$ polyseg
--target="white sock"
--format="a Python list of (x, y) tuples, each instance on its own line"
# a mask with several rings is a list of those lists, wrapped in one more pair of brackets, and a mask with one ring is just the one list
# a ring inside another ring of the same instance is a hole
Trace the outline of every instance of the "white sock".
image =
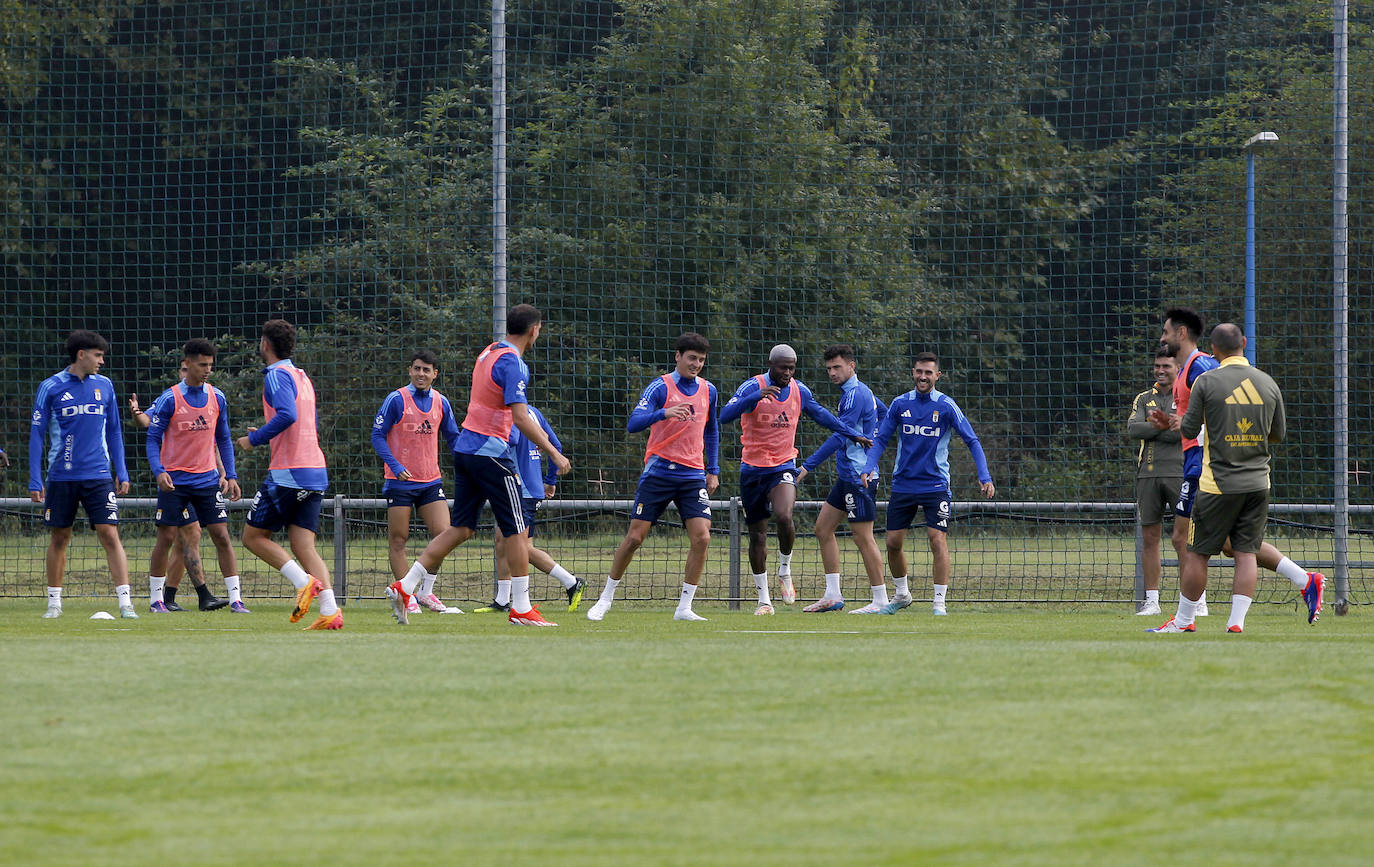
[(790, 564), (793, 555), (779, 553), (779, 563), (778, 574), (780, 578), (790, 578)]
[(50, 585), (47, 589), (47, 597), (49, 606), (54, 607), (61, 608), (62, 604), (62, 587), (52, 587)]
[(433, 594), (434, 587), (437, 576), (426, 572), (422, 580), (420, 588), (420, 594), (422, 598), (427, 597)]
[(529, 595), (529, 575), (524, 576), (513, 576), (511, 580), (511, 610), (517, 614), (529, 613), (532, 607)]
[(840, 573), (825, 573), (825, 580), (826, 589), (824, 594), (825, 598), (838, 599), (842, 598), (842, 594), (840, 588), (840, 581), (841, 577)]
[(895, 591), (898, 596), (910, 595), (908, 580), (908, 576), (904, 575), (899, 577), (894, 576)]
[(428, 574), (424, 567), (417, 561), (410, 568), (400, 582), (402, 591), (407, 594), (413, 595)]
[(679, 611), (690, 611), (692, 607), (694, 597), (698, 586), (684, 582), (682, 585), (681, 593), (677, 609)]
[(1275, 570), (1279, 574), (1286, 578), (1299, 589), (1305, 589), (1308, 581), (1308, 573), (1292, 560), (1285, 556), (1280, 561)]
[(609, 604), (613, 601), (617, 588), (621, 580), (608, 577), (606, 584), (599, 597), (599, 601), (603, 601)]
[(758, 605), (771, 605), (771, 601), (769, 589), (769, 577), (766, 571), (762, 573), (754, 573), (753, 578), (758, 594)]
[(1196, 618), (1196, 611), (1198, 603), (1188, 599), (1180, 593), (1176, 615), (1173, 619), (1176, 626), (1183, 627), (1193, 624)]
[(1239, 595), (1233, 595), (1231, 601), (1231, 612), (1228, 621), (1228, 629), (1232, 626), (1239, 625), (1243, 630), (1245, 617), (1253, 601), (1251, 597)]
[(281, 574), (289, 580), (297, 590), (304, 588), (308, 585), (310, 577), (302, 567), (294, 560), (289, 560), (281, 569)]
[(576, 576), (571, 573), (559, 564), (556, 563), (548, 574), (552, 577), (559, 581), (560, 585), (565, 589), (572, 588), (576, 583)]
[(947, 585), (933, 584), (933, 607), (938, 608), (945, 608)]
[(339, 611), (339, 610), (332, 587), (322, 591), (318, 596), (319, 604), (319, 614), (322, 616), (331, 616)]
[(132, 607), (131, 596), (131, 589), (129, 584), (123, 584), (115, 587), (118, 602), (120, 609)]
[(1145, 592), (1146, 604), (1153, 604), (1157, 605), (1159, 600), (1159, 590), (1146, 590)]
[(160, 577), (154, 576), (149, 576), (150, 595), (149, 600), (150, 604), (164, 601), (163, 592), (166, 580), (165, 576)]
[(241, 587), (240, 576), (236, 575), (224, 577), (227, 592), (231, 603), (237, 602), (241, 602)]
[(888, 605), (889, 599), (886, 584), (871, 586), (872, 602), (877, 605)]
[(511, 598), (511, 579), (498, 579), (495, 601), (499, 604), (509, 606)]
[(1205, 590), (1199, 597), (1196, 603), (1199, 607), (1205, 606), (1207, 602)]

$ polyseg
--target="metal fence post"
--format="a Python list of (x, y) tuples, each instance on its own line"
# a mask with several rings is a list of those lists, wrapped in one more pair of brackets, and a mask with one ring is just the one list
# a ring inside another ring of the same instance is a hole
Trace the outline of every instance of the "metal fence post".
[(729, 608), (733, 611), (740, 610), (741, 586), (741, 543), (742, 537), (740, 519), (740, 513), (741, 498), (733, 497), (729, 500), (730, 578), (730, 595)]
[(1136, 562), (1134, 576), (1134, 598), (1138, 604), (1145, 600), (1145, 591), (1143, 565), (1144, 547), (1142, 527), (1137, 509), (1136, 519), (1134, 523), (1135, 531)]
[(336, 495), (333, 499), (334, 529), (333, 533), (334, 551), (334, 583), (338, 589), (337, 598), (338, 603), (341, 607), (346, 604), (347, 596), (347, 560), (346, 527), (344, 511), (344, 498)]

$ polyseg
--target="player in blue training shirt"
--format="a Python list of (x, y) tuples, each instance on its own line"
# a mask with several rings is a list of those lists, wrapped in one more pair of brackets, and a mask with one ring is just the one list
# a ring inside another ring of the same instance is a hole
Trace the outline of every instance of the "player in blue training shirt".
[[(510, 440), (510, 456), (519, 473), (524, 518), (530, 539), (534, 539), (537, 510), (544, 499), (554, 496), (557, 483), (556, 467), (550, 462), (546, 471), (542, 469), (541, 450), (518, 427), (512, 426)], [(547, 552), (535, 547), (532, 541), (529, 547), (529, 563), (557, 580), (567, 595), (569, 612), (575, 612), (580, 604), (586, 582), (571, 573), (555, 561)], [(505, 553), (505, 540), (498, 528), (497, 535), (498, 577), (496, 595), (492, 603), (475, 610), (479, 613), (508, 612), (510, 608), (512, 574)], [(537, 408), (529, 405), (529, 416), (536, 421), (554, 447), (561, 452), (564, 447), (547, 420)]]
[(711, 523), (710, 496), (719, 485), (719, 428), (717, 387), (699, 375), (706, 362), (710, 342), (698, 332), (685, 332), (675, 343), (675, 370), (654, 379), (643, 391), (627, 422), (628, 433), (649, 429), (644, 468), (639, 480), (629, 528), (616, 551), (608, 579), (597, 602), (587, 611), (588, 620), (601, 621), (610, 609), (620, 580), (648, 533), (670, 502), (675, 503), (689, 538), (690, 547), (684, 569), (684, 578), (674, 620), (703, 621), (691, 608), (707, 555)]
[(925, 351), (917, 356), (912, 373), (916, 388), (893, 400), (868, 453), (862, 477), (865, 485), (876, 478), (879, 459), (892, 435), (900, 430), (887, 519), (886, 547), (890, 567), (900, 587), (909, 574), (903, 548), (905, 537), (919, 507), (923, 510), (933, 562), (933, 614), (946, 615), (946, 592), (950, 576), (950, 558), (946, 535), (952, 512), (952, 495), (947, 451), (951, 434), (957, 432), (966, 444), (974, 460), (982, 494), (990, 499), (996, 494), (981, 444), (964, 414), (951, 398), (933, 388), (941, 375), (937, 355)]
[(795, 349), (781, 343), (770, 350), (768, 372), (745, 381), (721, 410), (720, 423), (740, 419), (742, 451), (740, 485), (749, 537), (748, 555), (758, 596), (756, 615), (772, 615), (774, 611), (769, 594), (767, 567), (767, 525), (770, 515), (776, 522), (780, 556), (779, 578), (783, 603), (790, 604), (796, 599), (791, 580), (790, 563), (795, 537), (793, 514), (796, 496), (796, 433), (802, 414), (835, 433), (868, 448), (873, 443), (868, 436), (841, 421), (819, 404), (808, 387), (794, 378), (797, 359)]
[[(201, 611), (217, 610), (237, 601), (239, 610), (246, 612), (238, 595), (239, 581), (237, 560), (229, 530), (225, 498), (236, 501), (242, 497), (235, 468), (226, 397), (209, 383), (217, 348), (205, 339), (191, 339), (183, 346), (183, 380), (160, 395), (151, 408), (145, 451), (158, 485), (157, 534), (151, 557), (149, 576), (151, 612), (166, 613), (171, 609), (161, 597), (168, 577), (169, 555), (179, 535), (184, 552), (184, 567), (194, 583)], [(204, 580), (199, 554), (202, 527), (215, 544), (221, 572), (230, 591), (230, 599), (215, 598)]]
[[(807, 612), (837, 611), (843, 608), (839, 549), (835, 534), (841, 522), (847, 520), (870, 582), (872, 601), (856, 613), (889, 613), (882, 557), (872, 531), (876, 515), (876, 479), (866, 486), (861, 478), (867, 450), (846, 437), (834, 434), (804, 461), (797, 475), (797, 484), (834, 454), (838, 478), (832, 486), (816, 520), (815, 530), (825, 571), (825, 591), (820, 600), (803, 608)], [(824, 352), (825, 368), (831, 382), (843, 390), (837, 413), (841, 421), (873, 438), (888, 409), (856, 375), (855, 350), (849, 343), (829, 346)], [(912, 603), (904, 575), (898, 582), (890, 610), (894, 612)]]
[[(418, 350), (412, 354), (407, 372), (411, 384), (389, 393), (378, 410), (371, 433), (372, 446), (385, 465), (383, 494), (387, 500), (388, 530), (388, 561), (395, 581), (403, 578), (409, 568), (406, 551), (413, 511), (418, 511), (432, 539), (448, 528), (448, 505), (444, 496), (439, 459), (439, 436), (441, 432), (451, 452), (458, 438), (459, 428), (448, 398), (432, 386), (439, 375), (439, 359), (429, 350)], [(460, 609), (447, 607), (434, 592), (435, 575), (427, 575), (407, 606), (407, 613), (419, 613), (421, 606), (435, 613), (461, 613)]]
[(80, 502), (104, 550), (123, 618), (137, 618), (131, 602), (126, 554), (118, 533), (118, 509), (116, 494), (128, 494), (130, 484), (120, 427), (119, 409), (111, 380), (99, 373), (110, 346), (103, 336), (85, 329), (71, 332), (65, 346), (71, 365), (40, 383), (35, 400), (30, 436), (29, 483), (30, 499), (44, 504), (44, 520), (51, 533), (45, 559), (48, 603), (44, 618), (56, 618), (62, 614), (61, 590), (77, 506)]

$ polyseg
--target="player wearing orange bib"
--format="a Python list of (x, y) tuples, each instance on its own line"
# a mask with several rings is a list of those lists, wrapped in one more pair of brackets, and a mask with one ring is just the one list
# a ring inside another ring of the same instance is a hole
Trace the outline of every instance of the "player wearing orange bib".
[[(819, 424), (867, 448), (873, 442), (822, 407), (803, 383), (794, 379), (797, 357), (792, 347), (780, 343), (769, 352), (769, 372), (744, 381), (721, 411), (721, 423), (740, 419), (742, 450), (740, 484), (749, 536), (748, 556), (759, 599), (755, 615), (773, 615), (767, 568), (767, 525), (770, 515), (776, 522), (780, 555), (779, 578), (784, 603), (796, 601), (790, 575), (790, 562), (795, 539), (793, 512), (796, 496), (796, 430), (803, 413)], [(882, 606), (887, 604), (884, 584)]]
[[(209, 340), (193, 339), (184, 344), (184, 380), (163, 393), (153, 404), (145, 449), (159, 488), (156, 521), (157, 535), (150, 562), (150, 611), (163, 613), (169, 610), (161, 595), (168, 571), (168, 555), (179, 534), (183, 543), (185, 568), (191, 575), (202, 611), (216, 610), (240, 600), (237, 560), (228, 529), (224, 496), (236, 501), (241, 497), (229, 428), (227, 402), (222, 392), (208, 383), (217, 350)], [(232, 599), (217, 599), (210, 593), (200, 569), (199, 550), (202, 527), (209, 533), (217, 551), (219, 565)], [(218, 467), (224, 466), (223, 478)]]
[[(418, 511), (433, 539), (448, 527), (448, 509), (443, 490), (439, 459), (439, 437), (441, 432), (451, 451), (460, 434), (449, 400), (432, 386), (439, 373), (438, 359), (430, 351), (421, 350), (413, 353), (407, 370), (411, 383), (388, 394), (377, 413), (371, 435), (373, 448), (384, 463), (384, 493), (388, 508), (388, 560), (395, 581), (403, 578), (408, 568), (405, 548), (409, 537), (412, 512)], [(434, 593), (434, 576), (427, 576), (407, 608), (410, 613), (419, 612), (421, 605), (435, 613), (462, 613), (457, 608), (449, 609)]]
[(644, 470), (639, 480), (629, 528), (615, 554), (605, 588), (586, 616), (600, 622), (611, 607), (619, 583), (630, 562), (669, 503), (675, 503), (689, 537), (690, 547), (675, 620), (703, 621), (691, 608), (705, 562), (711, 525), (710, 496), (719, 485), (718, 447), (719, 441), (718, 398), (715, 386), (700, 376), (710, 346), (705, 336), (687, 331), (676, 342), (675, 371), (656, 378), (644, 390), (627, 423), (628, 433), (649, 429)]
[(531, 603), (529, 592), (529, 538), (523, 515), (519, 474), (509, 455), (509, 437), (513, 424), (548, 456), (562, 475), (570, 469), (570, 462), (553, 444), (529, 412), (526, 393), (530, 373), (522, 357), (534, 344), (542, 329), (542, 313), (530, 304), (520, 304), (507, 311), (507, 336), (484, 349), (474, 364), (467, 413), (453, 449), (455, 476), (450, 526), (432, 540), (403, 578), (386, 588), (398, 623), (407, 625), (409, 597), (439, 568), (447, 554), (474, 535), (482, 504), (489, 503), (501, 534), (506, 538), (504, 550), (512, 573), (510, 622), (515, 625), (552, 626)]
[[(264, 324), (258, 352), (266, 363), (263, 398), (265, 425), (236, 440), (243, 450), (270, 444), (271, 456), (268, 475), (254, 498), (243, 535), (243, 544), (260, 559), (279, 570), (296, 588), (296, 603), (289, 621), (298, 622), (317, 597), (320, 601), (318, 618), (306, 629), (334, 630), (343, 628), (343, 615), (336, 601), (327, 566), (315, 546), (324, 489), (329, 485), (325, 457), (319, 445), (315, 390), (309, 376), (290, 361), (296, 342), (296, 328), (284, 320), (272, 319)], [(274, 532), (285, 529), (294, 559), (272, 538)]]

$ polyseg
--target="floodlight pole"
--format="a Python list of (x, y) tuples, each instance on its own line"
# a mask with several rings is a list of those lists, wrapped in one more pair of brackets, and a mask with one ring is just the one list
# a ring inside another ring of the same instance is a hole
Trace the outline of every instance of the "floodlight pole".
[(1333, 244), (1332, 255), (1333, 285), (1332, 289), (1333, 323), (1333, 410), (1334, 420), (1333, 443), (1334, 496), (1333, 547), (1334, 609), (1337, 615), (1345, 615), (1349, 609), (1348, 587), (1349, 579), (1349, 472), (1348, 237), (1348, 0), (1333, 0)]
[(1265, 131), (1256, 134), (1246, 141), (1243, 148), (1246, 154), (1246, 236), (1245, 259), (1245, 299), (1244, 330), (1246, 341), (1245, 356), (1252, 365), (1256, 360), (1256, 271), (1255, 267), (1256, 233), (1255, 152), (1260, 148), (1278, 144), (1278, 135), (1273, 132)]
[(507, 138), (506, 37), (505, 0), (492, 0), (491, 42), (492, 96), (492, 156), (493, 178), (492, 216), (493, 238), (493, 285), (492, 300), (493, 340), (501, 340), (506, 332), (507, 258), (507, 179), (506, 150)]

